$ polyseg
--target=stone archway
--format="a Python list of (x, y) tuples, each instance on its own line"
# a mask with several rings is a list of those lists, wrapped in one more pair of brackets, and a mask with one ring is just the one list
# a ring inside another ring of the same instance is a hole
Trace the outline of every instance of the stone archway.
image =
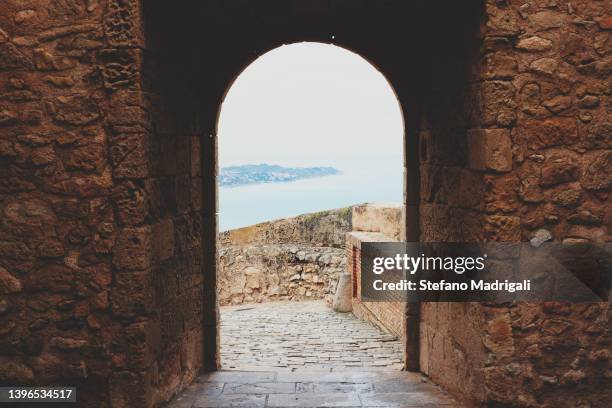
[[(405, 119), (405, 238), (417, 242), (422, 235), (421, 189), (423, 165), (438, 169), (467, 166), (467, 139), (450, 135), (460, 135), (469, 126), (465, 112), (456, 112), (453, 106), (462, 106), (473, 92), (469, 85), (471, 62), (478, 49), (478, 31), (483, 8), (477, 1), (467, 8), (449, 7), (441, 14), (428, 2), (409, 4), (399, 1), (359, 4), (351, 1), (323, 2), (295, 2), (227, 4), (206, 2), (190, 9), (190, 16), (186, 17), (180, 8), (151, 5), (144, 9), (147, 40), (151, 45), (152, 66), (159, 80), (156, 97), (162, 96), (159, 112), (175, 123), (167, 127), (169, 140), (180, 134), (190, 134), (191, 151), (199, 151), (200, 170), (197, 177), (201, 177), (202, 193), (201, 205), (203, 285), (203, 368), (210, 369), (218, 368), (218, 317), (215, 282), (216, 254), (211, 244), (216, 238), (216, 120), (223, 95), (240, 72), (258, 56), (283, 44), (302, 41), (333, 43), (353, 51), (370, 61), (386, 76), (396, 91)], [(408, 304), (405, 311), (407, 332), (405, 350), (406, 368), (413, 370), (419, 369), (419, 305)], [(444, 205), (426, 209), (430, 217), (449, 213), (451, 207)], [(432, 232), (443, 235), (448, 226), (439, 223)], [(433, 20), (445, 29), (431, 31), (428, 26)], [(216, 16), (209, 24), (199, 24), (197, 19), (206, 20), (207, 16)], [(195, 23), (184, 24), (187, 17)], [(468, 183), (478, 183), (475, 176)], [(182, 21), (174, 26), (171, 21)]]

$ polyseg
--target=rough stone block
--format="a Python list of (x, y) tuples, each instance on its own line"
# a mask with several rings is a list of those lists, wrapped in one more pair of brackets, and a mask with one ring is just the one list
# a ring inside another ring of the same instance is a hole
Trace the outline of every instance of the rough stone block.
[(579, 169), (574, 159), (568, 155), (556, 155), (549, 158), (544, 164), (542, 168), (542, 172), (540, 184), (544, 187), (548, 187), (567, 182), (573, 181), (577, 179)]
[(93, 172), (98, 172), (102, 167), (106, 160), (106, 149), (104, 145), (97, 143), (89, 144), (69, 149), (65, 152), (63, 161), (67, 170), (79, 170), (90, 173)]
[(498, 52), (496, 53), (487, 54), (485, 58), (485, 62), (484, 77), (487, 79), (509, 79), (514, 77), (518, 72), (518, 65), (516, 59), (511, 55)]
[(10, 43), (0, 44), (0, 72), (6, 72), (4, 71), (14, 72), (20, 70), (32, 69), (33, 65), (32, 61), (26, 56), (22, 53), (19, 50), (14, 44)]
[(535, 52), (546, 51), (552, 48), (552, 41), (538, 36), (531, 36), (529, 37), (523, 38), (518, 41), (516, 48), (523, 51), (531, 52)]
[(517, 210), (519, 206), (519, 202), (517, 192), (519, 189), (519, 178), (515, 175), (510, 173), (502, 175), (486, 175), (484, 180), (485, 184), (485, 192), (484, 196), (485, 204), (485, 209), (487, 213), (511, 213)]
[(109, 44), (114, 47), (145, 47), (143, 27), (141, 21), (142, 15), (141, 2), (137, 0), (109, 0), (106, 12), (104, 16), (104, 29), (105, 35)]
[(102, 69), (102, 75), (104, 82), (105, 88), (114, 92), (118, 90), (125, 89), (135, 90), (140, 88), (141, 84), (141, 77), (142, 55), (141, 51), (128, 49), (106, 49), (100, 52), (100, 59), (103, 64)]
[(74, 96), (61, 96), (51, 99), (46, 102), (46, 106), (47, 110), (54, 120), (59, 123), (79, 126), (89, 124), (100, 118), (100, 112), (97, 104), (94, 99), (84, 95), (76, 95)]
[(146, 319), (148, 320), (132, 323), (126, 326), (124, 330), (126, 343), (126, 349), (130, 362), (130, 366), (136, 369), (144, 369), (149, 366), (153, 362), (159, 351), (159, 343), (160, 331), (159, 322), (155, 319)]
[(152, 253), (151, 238), (151, 229), (148, 225), (143, 227), (136, 227), (124, 228), (119, 234), (113, 250), (113, 264), (118, 268), (128, 270), (146, 270), (151, 264)]
[(551, 10), (545, 10), (532, 14), (529, 18), (530, 23), (535, 30), (536, 31), (545, 31), (550, 29), (557, 28), (561, 27), (564, 23), (565, 19), (565, 15), (561, 13)]
[(521, 226), (519, 217), (511, 216), (491, 215), (485, 217), (485, 234), (488, 241), (499, 242), (520, 242), (521, 238)]
[(580, 182), (583, 187), (589, 190), (609, 190), (612, 185), (612, 151), (605, 151), (594, 156), (591, 163), (589, 165), (582, 176)]
[(144, 222), (149, 212), (149, 203), (146, 190), (137, 184), (131, 181), (127, 181), (114, 188), (112, 195), (112, 199), (117, 209), (117, 214), (122, 225), (133, 226), (138, 225)]
[(479, 126), (490, 126), (497, 125), (505, 127), (512, 125), (516, 120), (516, 104), (515, 100), (516, 90), (510, 81), (494, 80), (474, 85), (471, 93), (475, 100), (471, 101), (471, 105), (470, 109), (471, 115), (471, 122)]
[(393, 239), (399, 240), (401, 227), (402, 213), (402, 209), (400, 205), (395, 207), (388, 205), (367, 204), (353, 207), (352, 212), (352, 226), (355, 231), (359, 231), (380, 232), (388, 236)]
[(501, 172), (507, 172), (512, 170), (512, 160), (511, 141), (509, 131), (505, 129), (474, 129), (468, 131), (469, 163), (471, 169), (484, 171), (491, 170)]
[(149, 154), (146, 134), (133, 133), (131, 134), (124, 134), (112, 137), (110, 143), (110, 152), (111, 162), (113, 166), (113, 175), (117, 178), (145, 178), (149, 173), (149, 162), (148, 158)]
[(155, 301), (154, 286), (152, 282), (152, 271), (148, 270), (143, 272), (119, 272), (115, 274), (115, 280), (111, 292), (111, 307), (114, 315), (122, 317), (131, 317), (143, 315), (152, 312)]
[(576, 119), (568, 117), (554, 117), (549, 119), (539, 120), (530, 120), (521, 122), (517, 134), (517, 142), (534, 148), (558, 146), (559, 145), (570, 145), (579, 141)]
[(488, 19), (486, 26), (488, 36), (497, 36), (502, 37), (506, 36), (511, 37), (518, 35), (520, 31), (520, 27), (518, 23), (518, 17), (513, 9), (509, 7), (502, 8), (498, 7), (491, 3), (486, 3), (486, 12)]
[(75, 271), (64, 265), (52, 263), (43, 265), (34, 270), (29, 272), (22, 281), (22, 287), (24, 291), (37, 291), (46, 290), (52, 292), (70, 292), (75, 284)]
[(12, 293), (16, 293), (21, 291), (21, 282), (14, 276), (7, 271), (7, 270), (0, 266), (0, 295), (4, 295)]

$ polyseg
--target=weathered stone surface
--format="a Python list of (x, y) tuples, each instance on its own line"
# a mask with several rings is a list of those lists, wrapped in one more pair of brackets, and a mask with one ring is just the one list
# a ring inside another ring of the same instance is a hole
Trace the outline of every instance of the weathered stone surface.
[(572, 118), (559, 117), (537, 121), (526, 121), (520, 129), (520, 138), (530, 145), (535, 146), (550, 147), (560, 145), (568, 145), (576, 143), (579, 139), (576, 120)]
[(517, 49), (525, 51), (532, 52), (546, 51), (552, 48), (552, 41), (548, 40), (548, 39), (537, 36), (532, 36), (530, 37), (523, 38), (519, 40), (516, 46)]
[(113, 250), (113, 263), (116, 267), (128, 270), (144, 270), (150, 267), (152, 254), (151, 235), (151, 228), (147, 226), (142, 227), (136, 227), (124, 228), (119, 234)]
[(487, 81), (480, 85), (480, 93), (477, 110), (475, 109), (473, 121), (481, 124), (482, 127), (491, 126), (496, 124), (500, 126), (507, 127), (513, 124), (516, 119), (515, 111), (516, 107), (515, 97), (516, 91), (512, 83), (508, 81), (495, 80), (493, 81)]
[(138, 87), (140, 80), (140, 72), (139, 68), (141, 60), (141, 56), (139, 52), (135, 50), (125, 49), (105, 49), (99, 55), (102, 62), (104, 63), (102, 71), (105, 87), (113, 92), (122, 89), (133, 89)]
[(352, 207), (352, 213), (350, 219), (353, 231), (360, 231), (379, 232), (397, 240), (401, 240), (402, 207), (397, 205), (387, 204), (373, 204), (356, 205)]
[[(331, 387), (342, 387), (336, 381), (346, 376), (351, 367), (358, 369), (361, 375), (368, 375), (371, 367), (379, 367), (387, 372), (378, 374), (394, 375), (406, 372), (395, 371), (401, 358), (401, 340), (366, 321), (360, 320), (353, 314), (336, 313), (322, 300), (312, 300), (305, 302), (268, 302), (243, 306), (222, 306), (220, 310), (222, 323), (221, 361), (224, 367), (230, 368), (282, 366), (293, 371), (286, 373), (307, 382), (307, 376), (324, 375), (335, 382), (327, 384)], [(205, 374), (207, 381), (227, 381), (227, 392), (232, 394), (260, 388), (253, 381), (270, 381), (269, 373), (260, 371), (258, 375), (236, 371), (220, 371)], [(307, 370), (319, 369), (322, 364), (339, 371), (333, 373)], [(296, 392), (314, 392), (323, 390), (310, 388), (308, 384), (303, 384), (304, 388)], [(400, 384), (386, 384), (381, 378), (377, 386), (391, 388)], [(259, 353), (249, 353), (245, 355), (242, 350), (258, 349)], [(260, 339), (265, 336), (267, 340), (263, 345)], [(285, 375), (278, 380), (290, 380)], [(261, 383), (262, 391), (266, 389), (266, 385)], [(261, 326), (263, 320), (269, 323)], [(347, 347), (348, 343), (355, 347)]]
[(552, 58), (542, 58), (534, 61), (530, 64), (530, 70), (536, 73), (548, 76), (555, 74), (559, 64), (558, 61)]
[(0, 267), (0, 295), (4, 295), (12, 293), (16, 293), (21, 291), (21, 282), (16, 277), (11, 274), (4, 268)]
[(606, 30), (612, 30), (612, 15), (605, 15), (598, 19), (598, 23), (600, 28)]
[(549, 230), (545, 229), (538, 229), (530, 238), (530, 244), (534, 247), (539, 247), (544, 243), (551, 240), (553, 238), (552, 234)]
[(139, 272), (130, 271), (115, 274), (115, 281), (111, 293), (111, 306), (113, 314), (123, 317), (132, 317), (150, 313), (153, 309), (155, 302), (154, 286), (152, 282), (152, 276), (151, 271)]
[(468, 132), (469, 158), (470, 168), (477, 170), (492, 170), (502, 172), (512, 170), (512, 162), (511, 141), (510, 136), (508, 131), (504, 129), (473, 129)]
[(61, 350), (76, 350), (83, 349), (89, 343), (85, 340), (60, 337), (54, 337), (49, 340), (49, 343), (51, 346)]
[(67, 150), (64, 154), (64, 164), (67, 170), (78, 170), (86, 172), (100, 172), (104, 163), (105, 153), (105, 146), (97, 143), (92, 143), (84, 146), (77, 147)]
[(43, 49), (36, 49), (33, 53), (33, 60), (34, 64), (38, 70), (45, 71), (62, 71), (67, 70), (74, 67), (74, 65), (70, 59), (62, 56), (57, 56), (52, 54), (48, 52)]
[(51, 263), (44, 265), (28, 273), (22, 281), (22, 287), (24, 291), (38, 291), (47, 290), (51, 292), (70, 292), (73, 288), (75, 284), (75, 271), (72, 269), (64, 265)]
[(317, 247), (313, 244), (291, 245), (293, 244), (224, 245), (219, 251), (219, 295), (221, 304), (235, 304), (257, 302), (268, 300), (288, 300), (325, 299), (331, 304), (338, 280), (346, 265), (345, 253), (343, 249), (324, 247)]
[(553, 113), (559, 113), (571, 107), (572, 105), (572, 98), (568, 96), (563, 96), (561, 95), (545, 101), (544, 100), (543, 105)]
[(108, 6), (108, 8), (104, 17), (104, 31), (110, 45), (115, 47), (136, 46), (143, 46), (144, 35), (142, 29), (139, 18), (141, 11), (139, 2), (134, 0), (110, 0)]
[(564, 15), (556, 11), (549, 10), (545, 10), (533, 14), (529, 16), (529, 20), (531, 24), (536, 31), (543, 31), (555, 28), (558, 28), (562, 26), (565, 20)]
[(0, 381), (6, 384), (12, 383), (23, 384), (28, 384), (32, 382), (34, 378), (34, 374), (32, 370), (18, 358), (5, 356), (0, 356)]
[(84, 96), (77, 96), (67, 97), (61, 96), (48, 101), (46, 103), (47, 109), (52, 117), (58, 122), (73, 125), (85, 125), (95, 121), (100, 117), (100, 115), (97, 104), (91, 98)]
[(556, 191), (552, 196), (552, 201), (556, 204), (562, 207), (573, 208), (578, 207), (582, 201), (583, 194), (580, 189), (574, 188), (567, 188)]
[(148, 145), (146, 141), (146, 135), (142, 134), (124, 134), (112, 138), (111, 143), (111, 158), (114, 169), (113, 170), (115, 177), (124, 178), (144, 178), (148, 173)]
[(520, 242), (521, 238), (520, 217), (509, 216), (491, 215), (485, 217), (485, 232), (490, 240), (501, 242)]
[(149, 203), (147, 199), (147, 195), (145, 189), (131, 181), (126, 181), (116, 187), (113, 191), (112, 198), (117, 208), (120, 222), (124, 225), (138, 225), (144, 222), (149, 213)]
[(567, 182), (576, 180), (578, 177), (579, 169), (575, 161), (569, 156), (553, 156), (546, 160), (546, 161), (542, 168), (542, 174), (540, 184), (545, 187), (548, 187)]
[(13, 72), (19, 70), (29, 69), (33, 67), (32, 61), (17, 49), (14, 44), (8, 43), (0, 44), (0, 72), (8, 71)]
[(485, 347), (497, 358), (501, 358), (511, 356), (514, 352), (514, 346), (511, 323), (509, 314), (505, 314), (495, 318), (487, 322), (487, 330), (484, 342)]
[(486, 55), (485, 68), (484, 77), (488, 79), (509, 79), (514, 77), (518, 72), (518, 66), (515, 58), (511, 55), (499, 52)]
[(588, 210), (581, 210), (571, 214), (568, 218), (568, 222), (572, 224), (585, 225), (593, 226), (597, 226), (602, 224), (602, 218)]
[(497, 213), (501, 213), (505, 214), (514, 212), (518, 209), (519, 203), (517, 193), (519, 190), (519, 179), (513, 174), (507, 174), (509, 175), (497, 176), (487, 175), (484, 180), (485, 184), (485, 192), (484, 196), (485, 204), (485, 211), (490, 214)]
[(507, 8), (499, 8), (494, 6), (490, 3), (487, 3), (487, 16), (488, 14), (487, 28), (490, 35), (495, 36), (516, 36), (520, 31), (520, 29), (515, 11)]
[(594, 95), (587, 95), (577, 101), (577, 105), (581, 108), (585, 109), (589, 109), (596, 108), (600, 103), (600, 98)]
[(44, 201), (37, 199), (31, 199), (29, 200), (11, 200), (4, 203), (3, 210), (4, 219), (2, 223), (10, 228), (12, 233), (18, 236), (29, 236), (34, 235), (38, 236), (47, 235), (45, 236), (53, 235), (53, 229), (57, 221), (57, 219), (52, 209)]
[(607, 151), (601, 153), (594, 157), (592, 162), (588, 166), (585, 171), (580, 180), (582, 186), (589, 190), (609, 190), (612, 185), (612, 151)]

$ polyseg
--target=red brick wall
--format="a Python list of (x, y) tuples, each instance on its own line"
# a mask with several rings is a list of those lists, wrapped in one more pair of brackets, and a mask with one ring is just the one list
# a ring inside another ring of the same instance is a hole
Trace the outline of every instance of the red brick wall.
[(377, 325), (387, 331), (401, 338), (405, 337), (405, 328), (404, 316), (405, 304), (401, 302), (365, 302), (361, 300), (361, 246), (362, 239), (368, 239), (375, 242), (390, 241), (391, 239), (379, 233), (348, 233), (346, 245), (347, 263), (347, 271), (352, 272), (353, 284), (353, 312), (356, 316), (369, 321)]

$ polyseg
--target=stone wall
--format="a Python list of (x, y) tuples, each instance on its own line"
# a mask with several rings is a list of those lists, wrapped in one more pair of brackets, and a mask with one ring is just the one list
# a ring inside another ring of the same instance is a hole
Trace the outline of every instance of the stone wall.
[(345, 235), (352, 227), (352, 207), (306, 214), (289, 218), (266, 222), (242, 228), (221, 232), (219, 236), (218, 290), (220, 305), (280, 300), (325, 299), (331, 304), (340, 273), (344, 271), (346, 263), (344, 247)]
[(166, 121), (177, 106), (155, 79), (155, 51), (145, 43), (142, 2), (135, 0), (78, 1), (74, 0), (5, 0), (0, 3), (0, 324), (0, 383), (33, 385), (68, 384), (78, 386), (80, 406), (140, 407), (153, 405), (193, 379), (201, 367), (203, 338), (202, 307), (201, 187), (198, 136), (185, 122)]
[[(468, 71), (451, 65), (442, 54), (433, 74), (440, 82), (426, 105), (421, 129), (421, 240), (468, 242), (495, 241), (516, 242), (529, 240), (536, 233), (562, 243), (610, 241), (609, 193), (611, 184), (610, 93), (611, 51), (609, 1), (544, 2), (486, 1), (480, 31), (475, 34)], [(610, 399), (609, 381), (610, 303), (582, 305), (520, 303), (515, 305), (425, 303), (421, 305), (420, 362), (421, 370), (456, 395), (472, 403), (506, 406), (605, 406)], [(448, 106), (463, 107), (455, 115)], [(454, 138), (441, 138), (440, 134), (453, 134)]]
[[(151, 366), (150, 355), (144, 341), (156, 324), (140, 315), (119, 292), (139, 287), (149, 276), (151, 251), (133, 253), (138, 246), (149, 242), (150, 225), (144, 225), (142, 182), (148, 171), (143, 146), (147, 131), (137, 119), (144, 113), (139, 102), (138, 52), (135, 37), (138, 9), (132, 9), (129, 15), (119, 11), (119, 2), (105, 2), (55, 1), (10, 1), (0, 3), (0, 277), (0, 384), (73, 384), (78, 387), (83, 406), (107, 407), (113, 398), (113, 389), (134, 380)], [(133, 299), (143, 299), (145, 292), (133, 291)]]
[(340, 273), (344, 272), (346, 261), (344, 248), (318, 247), (290, 244), (274, 244), (269, 245), (223, 246), (219, 252), (218, 286), (219, 292), (219, 301), (221, 305), (247, 303), (275, 300), (301, 300), (324, 299), (331, 305)]

